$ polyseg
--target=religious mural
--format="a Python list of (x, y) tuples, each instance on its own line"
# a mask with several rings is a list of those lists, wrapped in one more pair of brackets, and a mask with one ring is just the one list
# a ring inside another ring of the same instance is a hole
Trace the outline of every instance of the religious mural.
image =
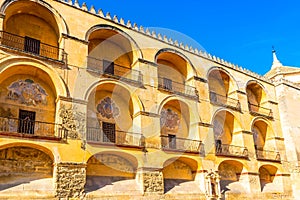
[(120, 114), (120, 110), (118, 106), (115, 103), (110, 97), (105, 97), (107, 98), (102, 99), (100, 103), (98, 104), (96, 108), (99, 113), (100, 113), (102, 117), (109, 119), (113, 119), (119, 116)]
[(162, 127), (166, 127), (172, 129), (178, 128), (180, 124), (180, 119), (177, 113), (174, 111), (168, 108), (169, 109), (165, 109), (163, 108), (161, 112), (160, 122), (161, 126)]
[(48, 94), (46, 92), (44, 88), (37, 83), (30, 79), (25, 79), (27, 80), (19, 80), (14, 82), (7, 88), (8, 90), (7, 98), (15, 101), (19, 101), (22, 104), (31, 105), (35, 106), (39, 104), (47, 105), (47, 98)]

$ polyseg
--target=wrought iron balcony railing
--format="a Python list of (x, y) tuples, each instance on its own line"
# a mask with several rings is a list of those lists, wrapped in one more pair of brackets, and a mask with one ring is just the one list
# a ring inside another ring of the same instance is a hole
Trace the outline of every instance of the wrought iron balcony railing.
[(237, 110), (241, 110), (241, 108), (239, 100), (225, 96), (215, 93), (217, 92), (210, 91), (210, 99), (211, 103), (225, 107), (231, 108)]
[(158, 77), (158, 87), (159, 89), (183, 96), (189, 97), (190, 98), (199, 100), (198, 99), (198, 92), (196, 88), (192, 86), (187, 85), (182, 83), (176, 82), (172, 80), (165, 77)]
[(67, 138), (67, 130), (63, 129), (61, 124), (50, 123), (48, 122), (35, 121), (23, 119), (11, 118), (0, 117), (0, 135), (4, 135), (20, 137), (36, 138), (53, 139), (60, 139)]
[(259, 105), (252, 104), (249, 102), (248, 101), (248, 105), (250, 113), (251, 114), (257, 116), (262, 116), (266, 117), (270, 119), (273, 119), (273, 114), (272, 109), (259, 106)]
[(244, 158), (248, 158), (248, 149), (245, 147), (231, 145), (225, 144), (216, 144), (216, 147), (215, 152), (216, 156), (220, 156), (235, 157)]
[(275, 151), (266, 150), (260, 149), (256, 149), (256, 156), (257, 160), (267, 161), (280, 162), (281, 162), (281, 157), (279, 152)]
[(165, 136), (161, 135), (161, 148), (164, 150), (169, 150), (194, 153), (198, 153), (203, 154), (204, 152), (204, 147), (203, 143), (199, 140), (195, 140), (183, 138), (173, 137)]
[(104, 133), (104, 131), (100, 128), (88, 127), (87, 129), (87, 133), (86, 138), (87, 142), (94, 143), (110, 144), (114, 144), (120, 146), (124, 146), (141, 147), (141, 148), (145, 146), (145, 139), (143, 135), (139, 133), (127, 132), (126, 131), (112, 130), (108, 132)]
[(40, 41), (33, 38), (28, 37), (24, 37), (14, 34), (3, 31), (0, 31), (0, 45), (8, 48), (27, 53), (36, 55), (54, 60), (63, 61), (65, 61), (65, 57), (66, 55), (63, 49), (44, 43), (40, 42)]
[(113, 62), (88, 56), (87, 59), (87, 70), (103, 75), (106, 75), (112, 78), (113, 78), (126, 82), (133, 83), (137, 84), (141, 86), (143, 83), (143, 76), (141, 72), (124, 66), (119, 65)]

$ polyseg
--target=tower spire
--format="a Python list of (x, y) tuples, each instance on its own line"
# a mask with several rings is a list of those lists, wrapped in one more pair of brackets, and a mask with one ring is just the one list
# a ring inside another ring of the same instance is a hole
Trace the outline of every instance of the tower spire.
[(278, 67), (282, 67), (283, 65), (282, 64), (278, 59), (276, 55), (276, 52), (273, 45), (272, 47), (273, 61), (271, 69), (272, 68), (273, 69)]

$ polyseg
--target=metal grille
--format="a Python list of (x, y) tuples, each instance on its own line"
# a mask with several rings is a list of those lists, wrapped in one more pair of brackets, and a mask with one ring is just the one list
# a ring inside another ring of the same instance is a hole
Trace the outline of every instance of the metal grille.
[(24, 51), (36, 54), (40, 54), (40, 41), (36, 39), (28, 37), (29, 36), (25, 36), (24, 47)]
[(28, 111), (24, 110), (20, 110), (19, 113), (19, 120), (18, 131), (19, 133), (23, 133), (34, 134), (35, 118), (35, 112)]
[(104, 133), (103, 138), (103, 142), (107, 142), (114, 143), (116, 142), (115, 131), (115, 124), (112, 123), (102, 122), (102, 125), (103, 135)]

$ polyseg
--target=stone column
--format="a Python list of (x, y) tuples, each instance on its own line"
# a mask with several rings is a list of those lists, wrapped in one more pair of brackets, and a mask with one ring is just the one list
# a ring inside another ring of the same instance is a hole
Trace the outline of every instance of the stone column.
[(253, 172), (245, 172), (240, 175), (240, 181), (243, 185), (244, 187), (247, 191), (248, 192), (252, 194), (259, 193), (261, 192), (260, 184), (259, 173)]
[(150, 168), (139, 168), (137, 171), (136, 179), (140, 186), (141, 186), (141, 190), (142, 190), (144, 194), (149, 195), (155, 194), (160, 195), (164, 193), (164, 185), (163, 174), (161, 170), (162, 169)]
[(84, 195), (84, 188), (86, 181), (86, 164), (80, 163), (58, 163), (54, 166), (55, 194), (59, 199), (78, 198), (82, 198)]

